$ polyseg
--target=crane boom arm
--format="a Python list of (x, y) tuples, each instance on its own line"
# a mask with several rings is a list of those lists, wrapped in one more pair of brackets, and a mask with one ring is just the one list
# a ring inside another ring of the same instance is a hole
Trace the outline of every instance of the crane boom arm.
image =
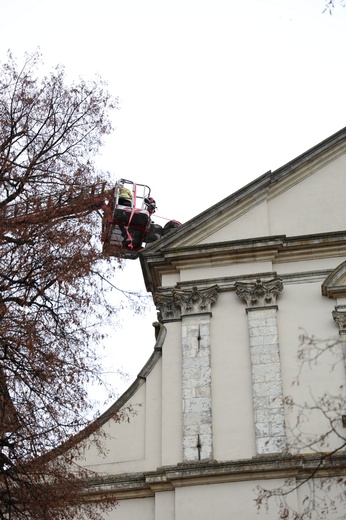
[(19, 202), (8, 206), (4, 208), (0, 212), (1, 219), (6, 225), (11, 226), (22, 224), (35, 224), (41, 222), (43, 217), (46, 220), (54, 220), (66, 217), (77, 217), (91, 212), (95, 210), (102, 209), (106, 217), (110, 210), (111, 204), (114, 197), (114, 189), (107, 191), (105, 183), (99, 183), (71, 191), (58, 193), (52, 196), (45, 197), (32, 201)]

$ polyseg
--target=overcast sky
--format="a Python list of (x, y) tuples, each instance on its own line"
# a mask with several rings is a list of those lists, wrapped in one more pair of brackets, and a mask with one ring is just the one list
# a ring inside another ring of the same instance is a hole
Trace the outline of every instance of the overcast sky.
[[(114, 115), (115, 132), (109, 138), (99, 163), (116, 178), (122, 177), (149, 185), (157, 202), (159, 215), (184, 222), (269, 170), (276, 169), (345, 126), (346, 69), (345, 64), (346, 32), (346, 9), (338, 8), (333, 14), (323, 13), (324, 0), (102, 0), (92, 2), (88, 0), (1, 0), (0, 59), (5, 59), (8, 48), (19, 58), (27, 51), (41, 50), (46, 65), (64, 64), (70, 77), (92, 78), (98, 73), (108, 82), (110, 91), (120, 99), (120, 109)], [(130, 325), (132, 333), (125, 346), (123, 330), (114, 332), (114, 345), (116, 361), (135, 376), (151, 352), (154, 344), (151, 326), (155, 313), (151, 311), (150, 315)], [(139, 261), (129, 263), (123, 274), (117, 274), (117, 284), (123, 288), (142, 289)]]

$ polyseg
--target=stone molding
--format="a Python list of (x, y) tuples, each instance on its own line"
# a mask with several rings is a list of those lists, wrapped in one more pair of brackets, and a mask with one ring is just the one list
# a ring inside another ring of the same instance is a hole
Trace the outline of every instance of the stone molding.
[(312, 476), (319, 478), (345, 476), (346, 472), (346, 457), (344, 453), (340, 453), (322, 458), (320, 454), (302, 455), (283, 455), (279, 454), (267, 456), (263, 455), (249, 459), (243, 459), (235, 461), (190, 461), (176, 465), (160, 467), (153, 471), (108, 475), (103, 477), (101, 485), (98, 480), (94, 487), (92, 480), (90, 481), (89, 494), (97, 499), (106, 492), (108, 496), (114, 495), (118, 500), (134, 498), (154, 497), (157, 492), (173, 491), (177, 488), (209, 484), (240, 482), (246, 480), (255, 481), (265, 479), (287, 478), (306, 479)]
[(236, 282), (235, 287), (237, 295), (246, 302), (248, 307), (264, 307), (276, 305), (276, 300), (283, 290), (283, 284), (280, 278), (277, 277), (263, 282), (260, 278), (257, 278), (255, 282)]
[(211, 305), (217, 301), (218, 295), (220, 289), (218, 285), (214, 285), (209, 287), (199, 288), (196, 286), (189, 290), (173, 289), (170, 294), (159, 293), (155, 293), (154, 298), (155, 303), (159, 311), (160, 320), (163, 322), (180, 320), (182, 316), (206, 313), (211, 313)]
[[(187, 234), (188, 242), (182, 247), (175, 247), (171, 249), (162, 249), (162, 244), (160, 239), (160, 249), (156, 254), (152, 249), (157, 242), (152, 244), (150, 248), (145, 248), (141, 254), (142, 263), (146, 266), (144, 272), (146, 287), (153, 293), (161, 290), (164, 275), (173, 273), (178, 276), (183, 269), (219, 267), (237, 264), (246, 264), (263, 260), (272, 264), (280, 264), (285, 262), (302, 261), (310, 261), (314, 259), (324, 259), (332, 257), (339, 257), (341, 262), (346, 256), (346, 231), (320, 233), (311, 235), (303, 235), (295, 237), (288, 237), (281, 235), (206, 244), (191, 245), (191, 234)], [(252, 272), (246, 278), (254, 278)], [(270, 276), (276, 276), (272, 272)], [(325, 277), (329, 274), (326, 272)]]
[(330, 273), (324, 281), (321, 287), (322, 295), (335, 299), (339, 298), (346, 297), (346, 260), (339, 265), (332, 271)]

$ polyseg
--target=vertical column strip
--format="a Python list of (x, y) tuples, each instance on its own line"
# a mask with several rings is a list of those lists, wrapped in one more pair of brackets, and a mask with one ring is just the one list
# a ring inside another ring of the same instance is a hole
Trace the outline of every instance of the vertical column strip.
[(212, 458), (213, 451), (211, 383), (210, 315), (196, 315), (194, 316), (183, 316), (182, 321), (182, 380), (183, 402), (183, 461)]
[(264, 282), (258, 279), (253, 283), (244, 283), (240, 282), (236, 284), (236, 294), (247, 302), (247, 309), (251, 366), (254, 415), (257, 454), (278, 453), (284, 451), (287, 445), (286, 438), (281, 369), (280, 361), (276, 298), (281, 292), (283, 288), (282, 281), (278, 278)]

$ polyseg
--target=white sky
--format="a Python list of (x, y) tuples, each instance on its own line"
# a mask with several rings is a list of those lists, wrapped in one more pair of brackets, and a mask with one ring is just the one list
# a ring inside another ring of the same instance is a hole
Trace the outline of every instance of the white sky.
[[(40, 48), (47, 67), (62, 63), (71, 77), (93, 78), (97, 72), (108, 82), (110, 91), (120, 98), (121, 108), (114, 115), (115, 131), (107, 141), (100, 164), (117, 178), (123, 177), (150, 186), (158, 205), (158, 215), (184, 222), (267, 171), (276, 169), (345, 126), (346, 84), (345, 50), (346, 46), (346, 9), (338, 8), (333, 15), (323, 14), (324, 0), (101, 0), (93, 3), (89, 0), (1, 0), (1, 25), (0, 60), (4, 59), (8, 47), (17, 57)], [(124, 340), (124, 331), (114, 331), (112, 350), (114, 361), (132, 375), (136, 375), (152, 351), (154, 339), (151, 323), (156, 317), (152, 310), (146, 318), (137, 317), (134, 323), (124, 314), (124, 327), (131, 330)], [(128, 263), (124, 272), (117, 275), (115, 283), (122, 288), (143, 289), (138, 261)]]

